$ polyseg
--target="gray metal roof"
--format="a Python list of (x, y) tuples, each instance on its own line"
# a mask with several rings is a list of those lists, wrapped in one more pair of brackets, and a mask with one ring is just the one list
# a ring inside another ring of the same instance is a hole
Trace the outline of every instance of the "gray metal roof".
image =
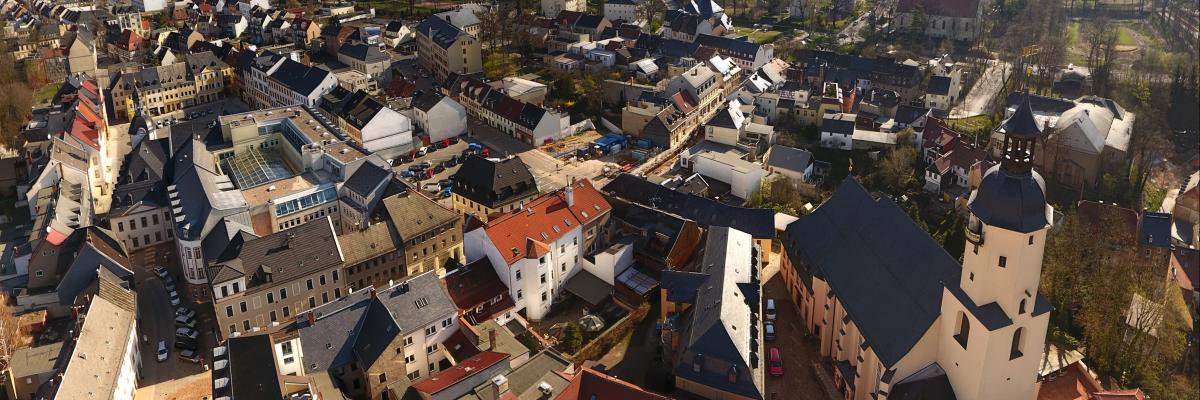
[(806, 150), (775, 144), (768, 150), (766, 162), (768, 166), (781, 169), (798, 172), (803, 172), (806, 168), (812, 164), (814, 160), (811, 152)]

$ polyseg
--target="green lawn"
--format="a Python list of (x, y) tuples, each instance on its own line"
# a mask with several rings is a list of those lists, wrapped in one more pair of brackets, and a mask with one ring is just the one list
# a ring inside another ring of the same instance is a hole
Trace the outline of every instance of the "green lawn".
[(759, 31), (751, 28), (737, 27), (734, 32), (738, 34), (746, 35), (750, 41), (761, 44), (770, 43), (780, 36), (782, 32), (773, 30), (769, 31)]
[(1068, 27), (1068, 37), (1067, 48), (1075, 44), (1079, 37), (1080, 29), (1080, 22), (1071, 22)]
[(1136, 46), (1137, 44), (1134, 38), (1130, 27), (1124, 26), (1120, 26), (1118, 30), (1118, 36), (1117, 45), (1124, 46)]
[(34, 104), (40, 104), (47, 103), (51, 101), (54, 95), (58, 90), (61, 84), (62, 83), (51, 83), (44, 86), (34, 93), (34, 98), (33, 100)]

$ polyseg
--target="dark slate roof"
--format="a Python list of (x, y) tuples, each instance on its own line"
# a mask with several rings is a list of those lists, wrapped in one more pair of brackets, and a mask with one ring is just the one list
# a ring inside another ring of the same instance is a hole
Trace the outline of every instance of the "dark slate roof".
[(222, 258), (209, 269), (224, 267), (232, 268), (247, 276), (252, 276), (246, 286), (246, 291), (255, 291), (287, 284), (294, 279), (332, 268), (339, 268), (342, 263), (341, 255), (336, 242), (336, 236), (329, 218), (322, 218), (312, 220), (294, 228), (246, 241), (236, 253), (232, 254), (235, 258)]
[(794, 260), (798, 271), (808, 285), (814, 275), (827, 281), (866, 340), (886, 366), (892, 366), (908, 352), (940, 315), (943, 288), (959, 281), (961, 265), (924, 231), (915, 225), (900, 207), (888, 199), (874, 200), (854, 177), (847, 177), (830, 199), (812, 213), (788, 225), (783, 243), (790, 259)]
[(1141, 226), (1138, 233), (1139, 244), (1156, 247), (1171, 247), (1172, 214), (1156, 212), (1144, 212), (1141, 219)]
[(439, 92), (433, 90), (429, 90), (413, 98), (412, 103), (412, 107), (426, 112), (430, 110), (444, 98), (445, 96)]
[(622, 174), (602, 188), (602, 192), (609, 198), (618, 198), (628, 202), (639, 204), (694, 221), (702, 227), (718, 226), (734, 228), (750, 234), (756, 238), (774, 238), (774, 211), (767, 209), (747, 208), (732, 206), (709, 199), (676, 191), (629, 174)]
[(1008, 119), (1003, 122), (1002, 126), (1007, 136), (1025, 139), (1034, 139), (1041, 135), (1042, 130), (1038, 125), (1034, 117), (1031, 103), (1027, 95), (1024, 101), (1022, 101), (1015, 112)]
[(463, 32), (459, 28), (445, 20), (436, 16), (432, 15), (427, 17), (416, 27), (415, 32), (428, 36), (434, 43), (443, 48), (449, 48)]
[(119, 215), (123, 210), (140, 202), (145, 202), (153, 206), (167, 206), (166, 193), (167, 176), (171, 176), (170, 149), (169, 139), (160, 139), (156, 140), (142, 139), (130, 152), (122, 165), (116, 188), (112, 194), (113, 207), (110, 212)]
[(972, 214), (986, 224), (1022, 233), (1028, 233), (1045, 228), (1050, 222), (1047, 215), (1047, 206), (1045, 194), (1045, 183), (1037, 172), (1015, 175), (1004, 170), (998, 163), (986, 173), (979, 186), (970, 196), (968, 207)]
[(1060, 114), (1076, 106), (1075, 102), (1065, 99), (1049, 97), (1037, 95), (1030, 95), (1017, 91), (1013, 91), (1007, 96), (1006, 101), (1007, 107), (1019, 107), (1026, 99), (1030, 102), (1032, 109), (1037, 112)]
[(374, 62), (387, 61), (391, 58), (380, 50), (378, 46), (369, 45), (361, 42), (357, 42), (343, 45), (338, 50), (340, 54), (345, 55), (354, 59), (366, 62)]
[(724, 50), (723, 54), (747, 60), (753, 60), (757, 54), (761, 46), (759, 44), (745, 40), (735, 39), (721, 36), (721, 37), (704, 34), (700, 34), (695, 40), (697, 44)]
[(814, 162), (812, 153), (806, 150), (780, 145), (773, 145), (769, 150), (767, 162), (767, 166), (794, 171), (801, 172)]
[(893, 118), (897, 122), (909, 125), (913, 124), (921, 117), (926, 115), (930, 112), (929, 108), (916, 107), (905, 104), (897, 106), (897, 110)]
[(318, 87), (330, 72), (320, 68), (310, 67), (290, 59), (284, 59), (282, 63), (271, 76), (285, 86), (298, 93), (305, 95), (313, 93)]
[(847, 135), (852, 135), (854, 131), (854, 120), (830, 118), (827, 117), (822, 119), (820, 130), (822, 132), (828, 132)]
[(369, 193), (382, 183), (391, 179), (391, 171), (377, 165), (373, 163), (367, 162), (357, 169), (343, 184), (343, 188), (361, 196), (367, 199)]
[(949, 292), (955, 296), (973, 316), (976, 319), (987, 329), (992, 331), (1012, 325), (1012, 321), (1003, 310), (996, 302), (991, 302), (981, 306), (976, 304), (960, 287), (955, 286), (948, 287)]
[(941, 95), (945, 96), (949, 94), (951, 79), (945, 76), (932, 76), (929, 80), (926, 92), (930, 94)]
[(497, 162), (475, 155), (470, 155), (455, 175), (453, 192), (476, 202), (492, 208), (496, 208), (514, 201), (531, 195), (535, 195), (538, 191), (535, 181), (527, 166), (518, 156)]
[(282, 398), (279, 381), (279, 374), (274, 366), (273, 347), (270, 335), (252, 335), (248, 336), (230, 338), (226, 343), (228, 355), (228, 372), (230, 395), (234, 398), (250, 398), (273, 399)]
[(674, 303), (695, 304), (697, 291), (709, 278), (708, 274), (695, 272), (666, 270), (661, 272), (661, 278), (660, 287), (666, 290), (667, 300)]
[(938, 364), (934, 363), (893, 386), (887, 398), (891, 400), (956, 400), (956, 396), (945, 372)]
[(362, 368), (368, 368), (396, 338), (407, 336), (456, 313), (457, 309), (435, 273), (431, 271), (385, 288), (376, 289), (372, 287), (359, 290), (335, 301), (314, 309), (316, 323), (309, 324), (306, 314), (297, 314), (297, 326), (303, 349), (305, 368), (306, 373), (333, 370), (354, 360)]

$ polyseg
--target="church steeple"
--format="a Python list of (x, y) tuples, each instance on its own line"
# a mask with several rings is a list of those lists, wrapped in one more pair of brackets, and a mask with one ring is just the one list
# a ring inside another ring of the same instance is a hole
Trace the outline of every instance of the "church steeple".
[(1037, 139), (1041, 136), (1042, 130), (1038, 125), (1034, 117), (1029, 94), (1025, 93), (1023, 101), (1011, 117), (1003, 122), (1004, 139), (1001, 166), (1008, 172), (1015, 175), (1027, 174), (1031, 171)]

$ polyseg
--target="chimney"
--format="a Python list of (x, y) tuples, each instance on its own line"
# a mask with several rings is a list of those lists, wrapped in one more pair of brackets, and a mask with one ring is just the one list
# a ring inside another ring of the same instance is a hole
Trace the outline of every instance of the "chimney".
[(495, 329), (491, 329), (490, 331), (489, 329), (489, 334), (488, 351), (494, 351), (496, 342), (497, 340), (497, 332)]
[(377, 298), (377, 294), (375, 289), (373, 286), (368, 289), (371, 299), (375, 299)]
[(448, 13), (445, 17), (446, 22), (451, 22), (451, 18), (449, 14)]
[(574, 201), (574, 194), (573, 194), (575, 182), (573, 177), (571, 177), (568, 184), (564, 190), (566, 200), (568, 207), (573, 207), (575, 202)]
[(497, 399), (501, 398), (503, 394), (509, 392), (509, 386), (508, 379), (503, 375), (497, 375), (491, 379), (491, 386), (493, 390), (493, 395), (492, 397)]
[(316, 321), (316, 319), (315, 312), (311, 311), (308, 311), (306, 316), (308, 324), (311, 326), (315, 325)]

